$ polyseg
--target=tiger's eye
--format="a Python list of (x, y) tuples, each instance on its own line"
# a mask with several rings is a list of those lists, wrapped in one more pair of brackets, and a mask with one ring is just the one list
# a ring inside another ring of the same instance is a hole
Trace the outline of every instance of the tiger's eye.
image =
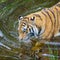
[(35, 17), (32, 17), (30, 20), (34, 21), (35, 19)]

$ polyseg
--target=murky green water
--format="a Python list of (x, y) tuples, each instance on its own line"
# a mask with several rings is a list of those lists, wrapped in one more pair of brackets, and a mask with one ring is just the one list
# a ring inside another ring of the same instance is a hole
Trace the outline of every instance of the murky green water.
[(20, 44), (18, 38), (18, 33), (17, 29), (18, 25), (18, 16), (21, 15), (25, 15), (29, 13), (37, 11), (43, 9), (43, 8), (52, 6), (58, 2), (60, 0), (2, 0), (4, 1), (0, 0), (3, 2), (0, 2), (0, 60), (20, 60), (19, 54), (20, 52)]

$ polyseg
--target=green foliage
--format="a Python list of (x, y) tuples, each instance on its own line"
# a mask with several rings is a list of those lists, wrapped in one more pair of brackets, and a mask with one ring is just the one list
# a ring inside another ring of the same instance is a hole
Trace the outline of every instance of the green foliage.
[(54, 54), (52, 49), (51, 49), (49, 44), (48, 43), (49, 54), (53, 55), (50, 57), (49, 56), (50, 60), (58, 60), (58, 56), (57, 58), (58, 54), (58, 50), (56, 45), (55, 44), (54, 49), (55, 49), (57, 50), (54, 50)]
[(19, 2), (21, 1), (18, 0), (14, 1), (14, 2), (9, 4), (2, 9), (0, 11), (0, 19), (5, 18), (9, 15), (17, 8), (19, 8), (17, 7), (21, 4)]
[(0, 3), (6, 2), (8, 0), (0, 0)]

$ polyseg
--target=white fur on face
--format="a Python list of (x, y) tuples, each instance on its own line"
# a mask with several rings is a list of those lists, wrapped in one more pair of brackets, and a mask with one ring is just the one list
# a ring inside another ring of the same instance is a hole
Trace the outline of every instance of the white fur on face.
[(18, 29), (19, 31), (21, 20), (23, 19), (22, 15), (19, 20), (18, 18), (18, 23), (19, 21), (18, 25), (19, 25)]
[(22, 31), (26, 31), (27, 29), (27, 25), (26, 25), (22, 27)]
[(18, 24), (19, 28), (18, 26), (18, 31), (20, 27), (20, 22), (22, 21), (18, 20), (19, 23)]
[(45, 28), (46, 27), (42, 27), (42, 29), (40, 33), (41, 34), (44, 32)]
[(38, 30), (36, 26), (33, 26), (34, 34), (36, 37), (38, 34)]
[(34, 36), (37, 37), (38, 33), (38, 28), (34, 25), (29, 24), (31, 27), (32, 25)]
[[(32, 26), (34, 31), (34, 35), (37, 36), (39, 33), (39, 31), (37, 27), (33, 25), (30, 26)], [(40, 34), (44, 33), (45, 27), (42, 27), (40, 33)]]

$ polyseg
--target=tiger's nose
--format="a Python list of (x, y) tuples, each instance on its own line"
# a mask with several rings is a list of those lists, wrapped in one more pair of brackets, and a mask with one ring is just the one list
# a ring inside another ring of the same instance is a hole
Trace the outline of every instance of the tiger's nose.
[(23, 38), (20, 38), (20, 40), (23, 40)]

